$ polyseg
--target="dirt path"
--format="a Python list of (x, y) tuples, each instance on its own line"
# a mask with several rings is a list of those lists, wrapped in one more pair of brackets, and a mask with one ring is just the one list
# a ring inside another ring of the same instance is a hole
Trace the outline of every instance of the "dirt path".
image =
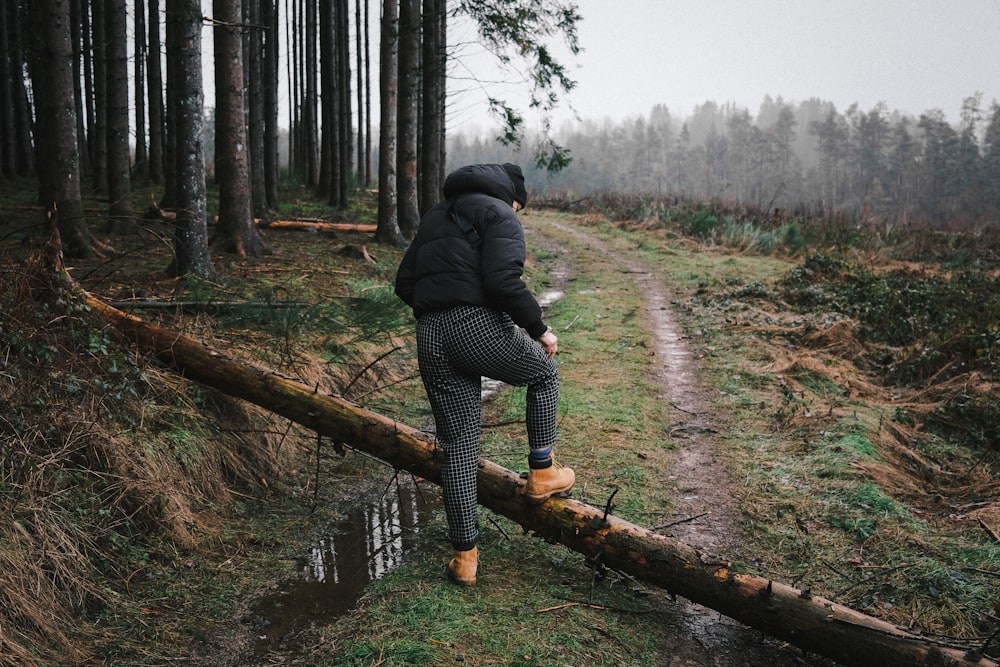
[[(730, 558), (740, 553), (740, 532), (737, 484), (732, 478), (722, 453), (726, 436), (712, 421), (713, 404), (699, 379), (699, 370), (671, 308), (669, 291), (650, 269), (602, 240), (577, 228), (548, 219), (533, 230), (533, 239), (556, 254), (565, 254), (567, 249), (554, 236), (545, 236), (545, 226), (571, 235), (632, 276), (636, 286), (644, 295), (646, 321), (654, 338), (657, 363), (655, 372), (672, 419), (666, 429), (674, 440), (683, 443), (673, 458), (670, 477), (676, 480), (676, 515), (681, 519), (692, 519), (669, 528), (671, 535), (709, 554)], [(664, 625), (676, 631), (665, 632), (662, 667), (692, 666), (741, 667), (800, 665), (833, 665), (830, 661), (806, 657), (796, 648), (768, 638), (712, 610), (679, 598), (675, 602), (663, 594)], [(558, 272), (564, 281), (571, 273), (571, 269), (563, 268)], [(566, 262), (569, 267), (581, 265), (571, 259)]]

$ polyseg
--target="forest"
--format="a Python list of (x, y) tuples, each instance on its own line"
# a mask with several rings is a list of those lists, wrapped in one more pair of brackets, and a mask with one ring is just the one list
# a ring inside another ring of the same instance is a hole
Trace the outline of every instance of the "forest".
[[(133, 225), (145, 212), (133, 210), (131, 195), (136, 186), (159, 185), (153, 207), (177, 211), (173, 274), (212, 276), (207, 234), (209, 217), (218, 224), (214, 243), (240, 256), (267, 252), (254, 223), (269, 220), (279, 205), (279, 182), (301, 183), (336, 209), (346, 209), (354, 193), (377, 182), (380, 196), (377, 239), (402, 246), (414, 233), (421, 211), (436, 202), (444, 176), (448, 21), (460, 16), (476, 25), (480, 39), (503, 63), (517, 57), (534, 83), (530, 106), (549, 109), (573, 83), (546, 47), (546, 39), (564, 39), (571, 51), (577, 47), (574, 26), (579, 17), (572, 3), (527, 1), (514, 3), (419, 0), (380, 3), (340, 0), (214, 2), (210, 19), (200, 0), (86, 2), (79, 0), (5, 3), (0, 38), (3, 83), (0, 98), (0, 172), (7, 178), (38, 174), (38, 205), (54, 213), (68, 254), (85, 255), (106, 250), (88, 228), (80, 197), (93, 189), (106, 199), (106, 226), (112, 230)], [(518, 142), (524, 117), (502, 100), (490, 98), (490, 109), (501, 119), (507, 141)], [(287, 90), (288, 127), (279, 129), (279, 90)], [(538, 151), (536, 162), (559, 167), (560, 151)], [(217, 210), (207, 211), (206, 182), (218, 185)], [(281, 133), (287, 133), (287, 162), (279, 166), (278, 147)], [(202, 53), (202, 33), (211, 28), (213, 53)], [(203, 80), (204, 63), (214, 63), (211, 87)], [(372, 113), (372, 87), (378, 87), (378, 112)]]
[[(218, 3), (209, 21), (201, 2), (167, 4), (122, 0), (106, 5), (67, 0), (49, 5), (21, 2), (6, 3), (0, 45), (4, 84), (0, 92), (0, 172), (5, 178), (57, 171), (39, 182), (39, 205), (60, 207), (64, 241), (71, 253), (100, 250), (85, 228), (75, 227), (77, 190), (95, 190), (107, 198), (108, 226), (126, 225), (145, 211), (131, 211), (131, 187), (159, 184), (155, 205), (193, 212), (177, 239), (180, 268), (209, 274), (204, 252), (188, 245), (205, 243), (202, 179), (219, 185), (218, 217), (221, 243), (238, 254), (267, 251), (249, 220), (268, 221), (279, 207), (281, 183), (302, 184), (335, 208), (345, 209), (359, 188), (379, 186), (379, 239), (402, 245), (413, 233), (422, 212), (436, 201), (447, 169), (476, 161), (520, 159), (539, 194), (572, 197), (604, 192), (719, 200), (738, 206), (850, 215), (868, 222), (973, 229), (999, 212), (1000, 106), (971, 91), (954, 123), (934, 108), (913, 114), (879, 105), (867, 110), (854, 105), (842, 111), (822, 98), (793, 102), (767, 96), (756, 111), (708, 100), (686, 116), (661, 105), (623, 121), (588, 119), (554, 128), (547, 114), (573, 90), (566, 64), (552, 59), (550, 42), (561, 41), (574, 53), (578, 16), (572, 3), (394, 2), (373, 6), (366, 0)], [(497, 130), (476, 136), (448, 133), (449, 79), (455, 67), (447, 24), (457, 21), (471, 23), (499, 64), (516, 65), (533, 84), (528, 107), (541, 112), (541, 129), (527, 128), (524, 111), (491, 96), (487, 102)], [(204, 30), (211, 31), (213, 53), (200, 53)], [(211, 82), (203, 81), (204, 63), (214, 63)], [(55, 165), (79, 165), (69, 175)]]
[[(0, 404), (0, 604), (0, 665), (428, 665), (771, 664), (995, 665), (1000, 652), (1000, 502), (997, 235), (1000, 107), (973, 92), (955, 126), (938, 111), (840, 110), (824, 100), (765, 99), (757, 112), (708, 101), (686, 116), (661, 106), (622, 122), (591, 119), (557, 128), (544, 118), (575, 85), (550, 43), (577, 50), (577, 7), (561, 0), (113, 0), (11, 0), (0, 13)], [(562, 341), (559, 455), (578, 470), (580, 488), (532, 513), (519, 505), (524, 390), (503, 387), (484, 401), (483, 467), (496, 485), (483, 521), (482, 584), (465, 592), (441, 577), (444, 529), (433, 465), (416, 466), (405, 457), (434, 459), (433, 421), (416, 369), (412, 315), (391, 292), (396, 265), (450, 166), (513, 159), (526, 166), (532, 205), (520, 215), (529, 246), (524, 278), (535, 293), (556, 296), (544, 307)], [(502, 65), (517, 63), (530, 83), (528, 110), (488, 97), (495, 133), (471, 137), (450, 132), (456, 21), (466, 21)], [(405, 543), (409, 551), (332, 612), (314, 610), (336, 594), (301, 592), (312, 569), (356, 580), (364, 568), (342, 572), (344, 521), (363, 524), (370, 562)], [(378, 418), (348, 428), (309, 406), (319, 400)], [(384, 510), (386, 498), (424, 513), (412, 526)], [(613, 523), (622, 542), (589, 542)], [(559, 533), (572, 506), (585, 520)], [(639, 550), (638, 534), (669, 549)], [(811, 614), (775, 613), (779, 600)], [(541, 129), (528, 128), (527, 113), (539, 111)], [(392, 438), (426, 446), (410, 454)], [(187, 350), (217, 376), (184, 360)], [(141, 336), (159, 331), (152, 350)]]
[[(867, 223), (973, 230), (1000, 213), (1000, 106), (994, 101), (987, 108), (978, 92), (963, 101), (961, 119), (954, 126), (940, 110), (930, 109), (916, 117), (880, 104), (867, 111), (855, 105), (839, 112), (831, 102), (815, 98), (794, 104), (766, 96), (755, 114), (744, 108), (707, 101), (687, 116), (676, 115), (662, 105), (623, 122), (588, 120), (556, 129), (554, 139), (572, 157), (571, 167), (555, 175), (535, 168), (529, 177), (546, 195), (578, 197), (603, 191), (685, 199), (716, 199), (737, 206), (766, 210), (779, 209), (825, 215), (843, 214)], [(449, 159), (458, 164), (501, 159), (505, 152), (489, 137), (458, 135), (450, 139)]]

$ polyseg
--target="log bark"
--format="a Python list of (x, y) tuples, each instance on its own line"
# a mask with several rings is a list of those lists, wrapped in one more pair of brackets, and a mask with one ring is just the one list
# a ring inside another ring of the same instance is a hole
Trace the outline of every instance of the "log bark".
[(298, 220), (280, 220), (272, 221), (264, 226), (268, 229), (279, 229), (313, 231), (352, 231), (369, 233), (373, 233), (378, 229), (376, 225), (356, 223), (340, 223)]
[[(274, 220), (270, 221), (255, 218), (253, 222), (263, 228), (318, 232), (343, 231), (351, 231), (367, 233), (374, 233), (378, 225), (358, 223), (338, 223), (313, 219)], [(160, 208), (154, 200), (145, 212), (144, 217), (149, 220), (157, 220), (167, 223), (175, 223), (177, 215), (174, 210)], [(215, 216), (211, 222), (218, 223), (219, 217)]]
[[(538, 507), (525, 503), (521, 476), (484, 459), (478, 469), (479, 502), (549, 541), (558, 542), (603, 564), (715, 610), (774, 637), (847, 665), (878, 665), (882, 667), (959, 666), (997, 667), (997, 663), (978, 654), (911, 633), (894, 625), (785, 584), (730, 569), (727, 563), (712, 562), (689, 545), (626, 521), (603, 510), (572, 499), (553, 498)], [(162, 328), (115, 309), (84, 291), (82, 296), (93, 311), (142, 348), (191, 379), (256, 404), (348, 446), (367, 453), (395, 467), (440, 484), (440, 455), (425, 433), (257, 365), (231, 357), (192, 338)]]
[(183, 301), (148, 299), (137, 299), (133, 300), (114, 301), (109, 303), (110, 307), (124, 311), (131, 310), (170, 310), (178, 312), (212, 312), (242, 310), (267, 310), (304, 309), (315, 305), (308, 302), (292, 301), (279, 301), (273, 302), (257, 301), (253, 302), (245, 301), (240, 302), (232, 301)]

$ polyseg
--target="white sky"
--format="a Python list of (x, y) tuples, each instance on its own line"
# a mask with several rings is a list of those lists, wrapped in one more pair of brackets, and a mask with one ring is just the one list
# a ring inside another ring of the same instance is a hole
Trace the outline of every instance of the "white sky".
[[(931, 109), (941, 109), (949, 121), (957, 123), (963, 99), (981, 91), (984, 109), (1000, 97), (1000, 0), (576, 0), (580, 10), (579, 41), (585, 51), (575, 59), (562, 55), (578, 85), (569, 98), (581, 118), (595, 120), (645, 116), (656, 103), (666, 104), (674, 116), (686, 116), (704, 101), (733, 102), (755, 114), (766, 94), (797, 103), (814, 96), (832, 102), (842, 112), (855, 102), (865, 111), (884, 101), (889, 108), (917, 115)], [(523, 109), (512, 87), (503, 94)], [(572, 117), (568, 108), (557, 113), (557, 120)]]
[[(599, 121), (648, 115), (654, 104), (665, 104), (676, 118), (690, 115), (695, 106), (710, 100), (720, 104), (733, 103), (755, 114), (766, 94), (793, 103), (816, 97), (833, 102), (841, 112), (856, 102), (866, 112), (882, 101), (891, 109), (915, 115), (938, 108), (955, 124), (964, 99), (981, 91), (983, 109), (1000, 100), (1000, 0), (575, 0), (583, 17), (577, 28), (583, 52), (574, 58), (558, 42), (550, 45), (577, 84), (568, 99), (580, 118)], [(486, 115), (486, 94), (500, 97), (523, 112), (529, 127), (537, 126), (539, 119), (527, 108), (529, 84), (515, 75), (498, 73), (493, 58), (484, 55), (468, 23), (449, 26), (449, 42), (460, 51), (450, 84), (450, 130), (495, 133), (497, 123)], [(204, 29), (206, 105), (212, 107), (211, 29)], [(378, 58), (378, 3), (371, 3), (371, 43), (374, 69)], [(556, 111), (555, 126), (574, 117), (565, 103)], [(211, 14), (210, 0), (203, 0), (207, 15)], [(371, 73), (377, 85), (377, 68)]]

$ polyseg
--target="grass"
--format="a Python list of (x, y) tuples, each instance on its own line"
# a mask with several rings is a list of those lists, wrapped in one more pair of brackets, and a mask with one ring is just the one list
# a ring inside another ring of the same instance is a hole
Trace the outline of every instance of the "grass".
[[(851, 349), (846, 340), (809, 341), (837, 323), (821, 313), (791, 313), (782, 308), (780, 280), (799, 264), (764, 252), (773, 242), (751, 228), (693, 219), (711, 233), (693, 241), (669, 226), (632, 232), (601, 219), (528, 211), (528, 282), (536, 293), (557, 287), (565, 295), (545, 313), (560, 339), (562, 388), (557, 457), (578, 472), (577, 498), (601, 507), (614, 495), (614, 513), (647, 527), (673, 517), (677, 483), (670, 475), (673, 455), (685, 443), (671, 435), (669, 407), (653, 374), (656, 350), (632, 271), (552, 223), (576, 226), (643, 265), (666, 284), (719, 419), (720, 463), (735, 478), (743, 540), (735, 567), (789, 582), (898, 623), (938, 634), (981, 639), (995, 628), (995, 580), (1000, 567), (1000, 547), (985, 536), (975, 519), (995, 522), (995, 456), (962, 448), (892, 416), (919, 413), (897, 404), (836, 350)], [(352, 496), (390, 486), (394, 471), (350, 452), (342, 458), (325, 446), (317, 477), (315, 436), (190, 384), (87, 327), (84, 313), (22, 312), (12, 294), (3, 294), (5, 360), (2, 388), (14, 410), (3, 433), (19, 433), (16, 452), (5, 443), (0, 504), (16, 521), (0, 538), (8, 565), (2, 589), (8, 596), (44, 582), (12, 579), (40, 545), (72, 545), (46, 551), (49, 569), (69, 582), (51, 608), (76, 610), (77, 617), (57, 616), (40, 640), (23, 619), (0, 618), (8, 638), (35, 648), (37, 662), (59, 662), (59, 633), (75, 627), (75, 642), (106, 662), (150, 665), (239, 653), (249, 631), (243, 608), (275, 578), (292, 575), (289, 564)], [(451, 586), (441, 574), (449, 551), (440, 514), (421, 533), (423, 548), (398, 570), (371, 585), (351, 614), (305, 630), (270, 656), (281, 664), (334, 665), (658, 665), (670, 630), (664, 628), (678, 604), (666, 595), (523, 532), (514, 522), (481, 509), (482, 583), (470, 591)], [(220, 258), (228, 282), (193, 287), (195, 296), (304, 301), (302, 311), (155, 316), (174, 327), (346, 396), (401, 422), (430, 430), (432, 421), (415, 368), (411, 320), (388, 288), (401, 251), (372, 245), (377, 264), (339, 257), (338, 249), (365, 237), (279, 236), (286, 255), (242, 261)], [(487, 405), (484, 455), (514, 471), (526, 468), (522, 390), (508, 390)], [(154, 292), (171, 289), (158, 282), (159, 257), (134, 269), (134, 283)], [(53, 516), (44, 534), (21, 503), (27, 488), (37, 493), (27, 499)], [(60, 414), (74, 418), (50, 432), (28, 427)], [(113, 432), (82, 429), (111, 421)], [(25, 661), (12, 658), (0, 648), (0, 665)]]
[[(917, 621), (929, 630), (973, 636), (989, 632), (995, 595), (995, 553), (1000, 548), (972, 524), (947, 508), (966, 494), (968, 478), (947, 489), (948, 475), (964, 477), (981, 455), (929, 433), (901, 443), (885, 425), (886, 397), (844, 389), (865, 384), (865, 374), (831, 354), (813, 351), (803, 345), (801, 333), (826, 326), (818, 319), (787, 315), (765, 298), (794, 264), (776, 257), (745, 254), (733, 257), (725, 250), (696, 246), (662, 235), (643, 238), (641, 253), (680, 294), (678, 310), (723, 398), (730, 432), (742, 434), (732, 440), (731, 464), (745, 480), (743, 502), (749, 551), (757, 556), (750, 569), (834, 596), (851, 581), (866, 581), (845, 591), (838, 599), (906, 626)], [(963, 566), (955, 554), (969, 549), (979, 554), (983, 572), (963, 572), (960, 598), (953, 598), (954, 606), (939, 617), (928, 611), (945, 597), (940, 572), (954, 572)], [(932, 452), (936, 461), (947, 461), (947, 474), (928, 486), (924, 471), (916, 469), (921, 451)], [(801, 356), (811, 355), (810, 363), (789, 353), (785, 339), (801, 344)], [(883, 578), (866, 574), (902, 564), (914, 564)], [(735, 298), (734, 286), (762, 285)], [(992, 489), (989, 477), (973, 484)], [(831, 563), (830, 568), (810, 564), (824, 561)]]
[[(906, 502), (912, 483), (890, 474), (897, 461), (882, 441), (883, 406), (856, 400), (844, 388), (844, 367), (831, 360), (784, 373), (773, 370), (787, 332), (775, 339), (771, 328), (788, 329), (787, 321), (761, 301), (793, 263), (770, 256), (731, 254), (669, 237), (627, 233), (603, 223), (586, 228), (617, 247), (639, 255), (676, 291), (678, 311), (717, 392), (731, 448), (725, 464), (738, 473), (745, 540), (737, 567), (790, 582), (900, 624), (916, 624), (930, 632), (969, 637), (989, 631), (997, 548), (962, 522), (926, 521), (926, 496), (918, 492), (919, 504)], [(317, 664), (442, 664), (461, 660), (475, 665), (652, 664), (658, 659), (655, 621), (665, 606), (635, 607), (636, 585), (616, 578), (597, 580), (582, 559), (517, 533), (516, 527), (494, 516), (484, 520), (482, 583), (474, 592), (457, 591), (442, 582), (438, 572), (444, 557), (434, 553), (374, 586), (356, 615), (322, 631), (345, 639), (364, 635), (365, 641), (349, 652)], [(615, 512), (645, 526), (671, 513), (673, 486), (662, 475), (674, 445), (663, 431), (665, 410), (650, 374), (650, 338), (641, 314), (640, 297), (621, 268), (550, 229), (545, 236), (589, 268), (585, 278), (571, 281), (547, 317), (560, 337), (563, 389), (558, 453), (583, 480), (576, 497), (600, 506), (617, 489)], [(486, 456), (515, 470), (523, 467), (524, 440), (518, 421), (524, 395), (514, 390), (491, 405), (484, 448)], [(561, 255), (547, 247), (538, 254), (533, 281), (550, 282), (545, 272)], [(596, 602), (605, 609), (574, 606), (542, 613), (567, 602)], [(970, 461), (970, 453), (951, 448), (955, 468)], [(587, 641), (610, 632), (618, 641)], [(980, 571), (970, 570), (965, 558), (973, 555)]]

